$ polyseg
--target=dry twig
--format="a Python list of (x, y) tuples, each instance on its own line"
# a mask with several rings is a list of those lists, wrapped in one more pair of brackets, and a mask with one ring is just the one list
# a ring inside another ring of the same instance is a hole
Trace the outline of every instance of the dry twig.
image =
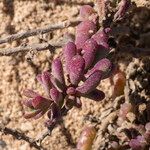
[(47, 128), (47, 131), (42, 134), (41, 137), (40, 137), (36, 140), (34, 141), (37, 143), (41, 144), (44, 139), (48, 136), (50, 136), (53, 129), (57, 126), (58, 122), (57, 123), (53, 123), (50, 127)]
[(48, 49), (53, 50), (54, 50), (54, 46), (53, 46), (48, 43), (42, 43), (40, 44), (33, 44), (25, 46), (21, 46), (13, 48), (1, 49), (0, 51), (0, 55), (3, 56), (8, 56), (14, 53), (23, 52), (27, 51), (33, 49), (31, 50), (35, 50), (39, 51)]
[(11, 48), (1, 49), (0, 52), (0, 56), (7, 56), (11, 55), (15, 53), (28, 51), (31, 50), (41, 51), (46, 50), (50, 50), (52, 52), (56, 49), (54, 48), (58, 48), (63, 46), (64, 44), (64, 42), (62, 41), (58, 42), (52, 42), (52, 44), (50, 44), (47, 42), (38, 44), (24, 45), (17, 47)]
[(4, 134), (8, 134), (13, 136), (14, 137), (19, 140), (23, 140), (29, 143), (31, 147), (33, 147), (40, 150), (44, 150), (44, 148), (42, 146), (38, 145), (37, 144), (33, 139), (27, 136), (23, 133), (20, 132), (16, 130), (11, 129), (6, 127), (1, 127), (0, 125), (0, 131), (4, 133)]
[(11, 35), (2, 39), (0, 39), (0, 44), (15, 41), (13, 40), (17, 40), (27, 38), (31, 36), (34, 36), (40, 34), (44, 34), (58, 29), (62, 29), (67, 27), (69, 26), (73, 26), (77, 24), (79, 22), (77, 21), (66, 21), (58, 24), (50, 25), (44, 28), (39, 29), (35, 29), (27, 31), (24, 32)]

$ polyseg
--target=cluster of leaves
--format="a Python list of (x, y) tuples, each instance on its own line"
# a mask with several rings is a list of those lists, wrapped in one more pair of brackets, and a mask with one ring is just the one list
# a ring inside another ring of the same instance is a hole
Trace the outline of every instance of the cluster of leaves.
[(97, 101), (101, 100), (105, 97), (104, 93), (96, 88), (99, 85), (101, 80), (106, 78), (110, 76), (112, 71), (113, 66), (109, 59), (106, 58), (110, 50), (108, 43), (108, 34), (111, 30), (109, 28), (98, 30), (97, 21), (97, 16), (94, 10), (91, 6), (86, 5), (81, 8), (80, 13), (80, 18), (81, 22), (76, 28), (75, 41), (69, 41), (63, 48), (63, 58), (59, 57), (52, 61), (51, 68), (51, 72), (46, 71), (41, 74), (37, 75), (37, 79), (41, 84), (43, 86), (47, 96), (43, 96), (38, 93), (31, 90), (25, 90), (24, 95), (29, 98), (24, 101), (24, 105), (28, 107), (31, 110), (27, 113), (24, 114), (25, 118), (39, 118), (47, 112), (49, 120), (45, 122), (48, 127), (54, 124), (59, 121), (64, 114), (74, 106), (80, 108), (82, 104), (80, 97), (86, 97)]

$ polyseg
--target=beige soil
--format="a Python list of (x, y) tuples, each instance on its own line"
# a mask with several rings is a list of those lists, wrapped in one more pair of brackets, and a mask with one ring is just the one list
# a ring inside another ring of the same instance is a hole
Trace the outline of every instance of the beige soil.
[[(35, 66), (31, 63), (26, 60), (25, 54), (21, 54), (10, 56), (0, 57), (0, 122), (13, 129), (15, 129), (25, 133), (30, 137), (37, 138), (46, 130), (43, 123), (46, 117), (46, 116), (38, 120), (27, 120), (23, 118), (23, 109), (21, 104), (22, 96), (22, 90), (27, 88), (31, 88), (37, 90), (42, 93), (44, 93), (40, 85), (35, 78), (37, 74), (44, 70), (49, 69), (53, 55), (51, 55), (49, 51), (45, 51), (37, 54), (32, 60)], [(6, 0), (0, 0), (0, 36), (4, 37), (10, 34), (29, 29), (32, 29), (55, 23), (61, 22), (70, 18), (75, 19), (78, 14), (79, 9), (80, 5), (76, 3), (70, 5), (70, 4), (65, 3), (61, 5), (54, 6), (50, 3), (47, 4), (46, 0), (10, 0), (9, 7), (2, 1)], [(73, 138), (74, 142), (76, 142), (83, 128), (87, 124), (93, 124), (83, 118), (88, 115), (98, 118), (102, 121), (97, 127), (105, 130), (106, 125), (116, 114), (114, 107), (114, 102), (111, 98), (111, 86), (108, 79), (103, 81), (100, 87), (106, 93), (106, 97), (103, 102), (94, 102), (88, 99), (82, 99), (83, 105), (82, 109), (77, 109), (73, 108), (68, 114), (65, 118), (65, 125), (70, 132)], [(42, 143), (43, 146), (49, 150), (71, 150), (72, 148), (67, 143), (65, 137), (60, 130), (60, 127), (58, 127), (53, 130), (52, 135), (46, 138)], [(21, 140), (20, 141), (15, 139), (10, 135), (4, 135), (0, 132), (0, 140), (5, 141), (6, 145), (5, 149), (10, 150), (29, 150), (34, 149), (29, 146), (29, 144)], [(48, 40), (52, 38), (59, 39), (65, 32), (69, 32), (74, 33), (74, 28), (72, 27), (66, 28), (68, 29), (54, 31), (54, 32), (46, 35)], [(102, 136), (99, 136), (95, 141), (93, 148), (95, 150), (99, 149), (98, 148), (104, 141), (107, 142), (107, 140), (102, 138)], [(38, 37), (32, 37), (27, 40), (23, 40), (21, 43), (27, 42), (32, 43), (40, 42)], [(4, 44), (0, 46), (1, 47), (10, 47), (16, 46), (20, 44), (19, 42), (14, 42), (11, 44)], [(147, 4), (146, 0), (136, 0), (136, 4), (143, 6)], [(125, 70), (125, 65), (121, 64), (119, 65)], [(73, 1), (80, 3), (82, 1), (80, 0)], [(54, 56), (54, 57), (58, 55), (59, 49)], [(100, 130), (97, 135), (101, 135), (101, 131)], [(88, 2), (87, 0), (83, 2)], [(109, 118), (108, 120), (107, 115)]]

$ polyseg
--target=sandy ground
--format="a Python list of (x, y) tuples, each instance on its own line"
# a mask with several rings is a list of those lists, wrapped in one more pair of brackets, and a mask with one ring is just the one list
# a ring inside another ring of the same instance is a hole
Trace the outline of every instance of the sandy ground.
[[(37, 54), (33, 59), (33, 63), (27, 61), (25, 55), (27, 54), (19, 54), (7, 57), (0, 57), (0, 121), (8, 127), (19, 130), (20, 131), (26, 133), (29, 137), (36, 138), (38, 137), (44, 132), (45, 128), (43, 123), (44, 117), (38, 120), (27, 120), (23, 118), (23, 109), (21, 104), (22, 96), (22, 90), (26, 88), (30, 88), (38, 90), (42, 93), (42, 89), (40, 85), (35, 79), (36, 75), (42, 71), (49, 69), (53, 55), (51, 55), (49, 51), (45, 51)], [(61, 5), (53, 6), (50, 2), (47, 6), (46, 0), (37, 0), (39, 1), (31, 0), (12, 0), (8, 1), (8, 3), (1, 0), (0, 3), (0, 19), (1, 25), (0, 32), (0, 36), (4, 37), (9, 34), (16, 33), (19, 31), (41, 27), (46, 25), (60, 22), (70, 18), (74, 19), (78, 14), (79, 9), (80, 5), (75, 3), (71, 5), (65, 3)], [(83, 103), (82, 109), (77, 109), (73, 108), (68, 114), (65, 118), (65, 126), (70, 132), (73, 138), (74, 142), (76, 142), (80, 134), (83, 127), (87, 124), (95, 124), (84, 120), (87, 115), (91, 115), (104, 121), (107, 116), (113, 112), (113, 99), (110, 99), (111, 95), (111, 86), (108, 79), (103, 81), (100, 87), (107, 95), (104, 101), (98, 103), (92, 101), (88, 99), (82, 99)], [(49, 150), (70, 150), (74, 148), (67, 144), (65, 137), (60, 130), (60, 127), (53, 130), (52, 135), (48, 137), (43, 141), (42, 145)], [(0, 140), (6, 143), (5, 149), (10, 150), (29, 150), (34, 149), (29, 146), (29, 144), (21, 140), (15, 140), (12, 136), (8, 135), (4, 135), (0, 132)], [(74, 33), (74, 27), (70, 27), (62, 30), (58, 30), (52, 33), (47, 34), (45, 38), (49, 40), (52, 38), (57, 39), (62, 36), (65, 32), (69, 32)], [(98, 150), (100, 145), (106, 139), (101, 139), (101, 136), (96, 138), (93, 148), (93, 150)], [(21, 43), (25, 42), (34, 43), (39, 42), (39, 37), (33, 37), (26, 40), (21, 41)], [(1, 45), (1, 48), (4, 47), (16, 46), (20, 44), (20, 42), (14, 42), (11, 44), (5, 44)], [(139, 6), (145, 6), (149, 2), (142, 0), (136, 1)], [(120, 64), (124, 70), (126, 68), (125, 64)], [(60, 51), (59, 50), (54, 54), (54, 58)], [(0, 144), (0, 149), (3, 149), (1, 145)], [(77, 2), (81, 2), (81, 0), (77, 0)]]

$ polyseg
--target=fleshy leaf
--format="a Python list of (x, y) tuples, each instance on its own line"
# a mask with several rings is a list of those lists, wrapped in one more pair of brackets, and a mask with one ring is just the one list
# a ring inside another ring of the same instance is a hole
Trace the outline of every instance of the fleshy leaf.
[(80, 9), (80, 11), (79, 16), (81, 21), (89, 20), (91, 15), (93, 15), (95, 11), (94, 10), (90, 5), (83, 5)]
[(53, 60), (51, 68), (52, 68), (52, 74), (60, 83), (65, 84), (64, 77), (63, 69), (61, 60), (59, 58), (55, 58), (57, 59)]
[(42, 111), (38, 109), (39, 110), (34, 110), (28, 113), (25, 113), (24, 116), (25, 119), (29, 119), (34, 117), (40, 113)]
[(83, 95), (87, 94), (93, 91), (97, 87), (100, 82), (102, 78), (102, 71), (97, 70), (91, 75), (90, 75), (82, 85), (76, 88), (76, 89), (78, 93), (78, 94)]
[(103, 58), (107, 56), (110, 50), (109, 48), (108, 41), (108, 37), (109, 39), (108, 33), (110, 32), (110, 28), (105, 28), (107, 29), (103, 29), (96, 32), (92, 37), (97, 43), (99, 45), (98, 50), (96, 54), (95, 62), (96, 62)]
[(34, 119), (38, 119), (44, 115), (46, 113), (47, 109), (45, 110), (43, 110), (40, 112), (35, 116), (34, 115)]
[(65, 92), (69, 95), (75, 95), (76, 93), (76, 91), (74, 87), (70, 87), (66, 89), (68, 90)]
[(76, 54), (76, 44), (75, 46), (74, 42), (69, 42), (64, 46), (63, 51), (63, 52), (65, 63), (66, 67), (65, 65), (67, 73), (69, 73), (68, 67), (69, 63), (73, 56), (74, 57)]
[(33, 98), (39, 95), (39, 94), (33, 91), (34, 90), (27, 89), (23, 91), (23, 93), (26, 97)]
[(49, 91), (52, 85), (51, 84), (50, 77), (50, 73), (47, 71), (46, 71), (41, 74), (37, 75), (37, 77), (36, 77), (38, 81), (42, 84), (48, 96), (49, 96)]
[(93, 39), (91, 38), (87, 40), (84, 44), (82, 52), (84, 55), (84, 52), (96, 51), (98, 47), (98, 45), (96, 41)]
[(82, 22), (77, 26), (76, 30), (76, 34), (75, 43), (77, 47), (78, 50), (82, 49), (82, 47), (86, 41), (87, 40), (96, 32), (96, 25), (91, 21), (84, 21)]
[(103, 29), (96, 32), (92, 37), (97, 43), (98, 45), (102, 45), (104, 48), (108, 49), (109, 47), (107, 43), (108, 43), (108, 38), (109, 38), (108, 34), (110, 31), (110, 29), (108, 28), (104, 29)]
[(83, 47), (82, 54), (83, 52), (83, 57), (85, 61), (85, 69), (88, 69), (92, 64), (95, 57), (95, 56), (98, 46), (96, 41), (92, 39), (90, 39), (86, 41)]
[(47, 99), (43, 98), (45, 97), (40, 96), (36, 96), (32, 101), (32, 106), (36, 109), (40, 109), (47, 108), (51, 103), (51, 101)]
[(96, 131), (94, 127), (90, 126), (88, 126), (84, 128), (78, 141), (77, 146), (77, 150), (91, 150), (93, 141), (94, 141), (96, 135)]
[(95, 101), (100, 101), (104, 99), (105, 97), (105, 96), (104, 92), (101, 91), (97, 89), (95, 89), (95, 90), (84, 96)]
[(126, 78), (125, 73), (121, 72), (123, 71), (118, 71), (114, 76), (113, 74), (113, 78), (112, 76), (114, 86), (113, 89), (113, 96), (116, 97), (122, 95), (124, 93), (124, 89), (126, 84)]
[(77, 56), (74, 56), (71, 60), (69, 64), (69, 74), (70, 80), (72, 84), (77, 85), (82, 78), (83, 76), (84, 71), (85, 63), (84, 59), (79, 55), (75, 55)]
[(50, 95), (52, 99), (56, 104), (60, 106), (62, 102), (63, 98), (62, 93), (60, 93), (57, 89), (53, 88), (51, 89), (50, 90)]
[(109, 59), (105, 58), (101, 60), (96, 63), (94, 67), (90, 70), (89, 70), (85, 76), (86, 78), (90, 76), (92, 74), (94, 73), (92, 72), (96, 72), (94, 71), (99, 70), (103, 72), (103, 78), (105, 78), (109, 72), (109, 70), (110, 72), (112, 68), (112, 64)]
[(65, 88), (65, 86), (58, 80), (52, 75), (51, 76), (51, 82), (56, 89), (60, 92), (62, 92)]
[(33, 105), (32, 104), (32, 99), (28, 99), (30, 100), (24, 100), (23, 103), (24, 105), (32, 109), (34, 109)]

